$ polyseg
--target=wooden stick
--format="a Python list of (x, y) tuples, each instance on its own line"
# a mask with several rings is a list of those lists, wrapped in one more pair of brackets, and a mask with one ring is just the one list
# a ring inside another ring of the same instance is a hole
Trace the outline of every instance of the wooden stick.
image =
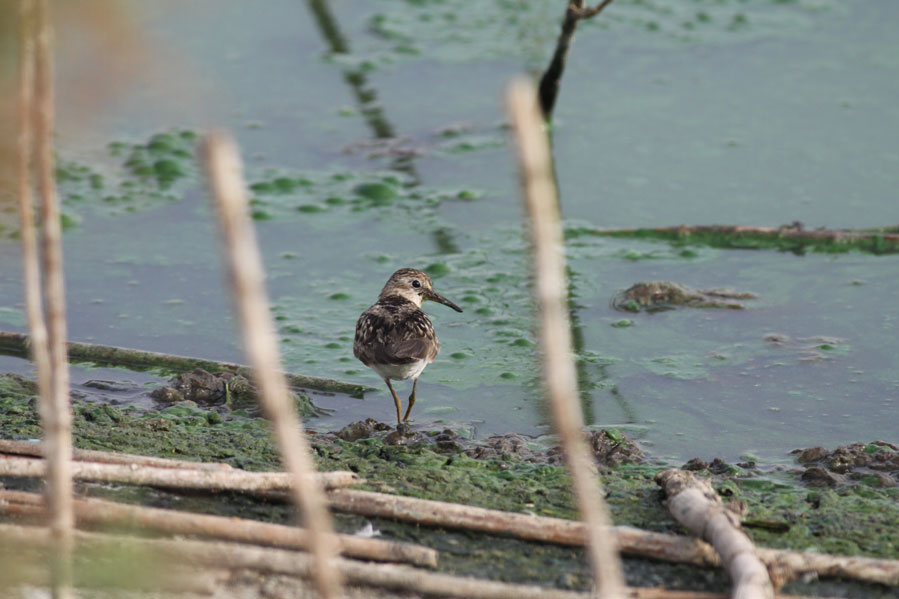
[[(472, 530), (561, 545), (583, 546), (586, 538), (586, 528), (583, 522), (495, 510), (451, 503), (349, 489), (340, 489), (329, 492), (328, 499), (333, 510), (375, 517), (391, 518), (426, 526)], [(770, 568), (784, 562), (798, 575), (817, 573), (823, 576), (841, 577), (894, 586), (899, 585), (899, 560), (803, 553), (791, 551), (759, 548), (759, 556)], [(619, 548), (623, 554), (679, 563), (687, 563), (703, 567), (720, 567), (721, 560), (713, 547), (704, 541), (691, 537), (646, 531), (625, 526), (611, 528)]]
[[(75, 501), (76, 522), (82, 524), (126, 526), (179, 535), (188, 535), (291, 549), (308, 550), (309, 538), (307, 531), (295, 527), (232, 517), (226, 517), (123, 504), (104, 500), (82, 498)], [(432, 568), (437, 566), (437, 551), (420, 545), (342, 534), (337, 534), (341, 553), (347, 557), (386, 562), (402, 562)], [(39, 515), (44, 512), (40, 495), (25, 492), (0, 490), (0, 512), (19, 515)]]
[[(193, 489), (212, 491), (235, 491), (255, 493), (272, 490), (288, 490), (292, 487), (290, 474), (283, 472), (250, 472), (237, 469), (225, 470), (211, 470), (160, 468), (149, 466), (84, 462), (74, 462), (71, 466), (72, 476), (79, 480), (98, 482), (113, 482), (138, 485), (149, 485), (166, 488)], [(43, 477), (47, 472), (47, 462), (41, 459), (6, 457), (0, 457), (0, 476)], [(356, 474), (346, 471), (333, 471), (307, 474), (318, 484), (328, 489), (358, 484), (360, 480)]]
[[(175, 560), (183, 566), (190, 566), (238, 569), (244, 568), (310, 579), (314, 562), (305, 554), (281, 550), (222, 543), (188, 540), (172, 541), (128, 538), (77, 531), (76, 538), (80, 549), (93, 549), (112, 550), (138, 547), (149, 552)], [(338, 559), (336, 563), (349, 584), (367, 587), (376, 587), (416, 593), (431, 597), (483, 599), (587, 599), (589, 594), (530, 585), (511, 584), (482, 579), (429, 572), (401, 565), (383, 564), (370, 564)], [(41, 528), (0, 524), (0, 539), (7, 543), (15, 543), (21, 547), (44, 547), (49, 539), (46, 530)], [(635, 599), (722, 599), (722, 594), (688, 591), (668, 591), (657, 588), (626, 588), (627, 594)], [(782, 596), (781, 599), (814, 599), (809, 597)]]
[(535, 291), (539, 315), (539, 330), (545, 391), (549, 399), (554, 426), (560, 437), (579, 510), (588, 527), (588, 552), (600, 599), (615, 599), (623, 597), (625, 584), (617, 549), (614, 540), (608, 533), (610, 518), (604, 500), (604, 495), (583, 436), (583, 417), (578, 400), (579, 396), (567, 307), (564, 253), (558, 201), (552, 173), (551, 158), (535, 89), (528, 80), (512, 83), (508, 95), (508, 107), (517, 137), (526, 208), (530, 218), (535, 276)]
[(207, 169), (218, 214), (227, 257), (228, 270), (250, 361), (255, 374), (254, 379), (260, 390), (259, 397), (264, 412), (272, 424), (285, 467), (295, 482), (291, 485), (292, 497), (309, 531), (311, 551), (315, 559), (314, 576), (317, 590), (323, 599), (334, 599), (341, 594), (342, 583), (334, 562), (338, 547), (322, 490), (311, 477), (314, 466), (302, 423), (293, 406), (280, 362), (278, 346), (265, 289), (262, 261), (249, 216), (240, 156), (236, 145), (229, 135), (220, 132), (208, 135), (204, 144)]
[(36, 166), (40, 201), (44, 307), (47, 315), (47, 334), (50, 369), (50, 389), (41, 391), (41, 415), (47, 461), (46, 490), (50, 526), (55, 543), (51, 563), (53, 598), (62, 599), (72, 597), (72, 573), (71, 558), (74, 521), (71, 499), (73, 487), (71, 472), (71, 414), (69, 402), (69, 377), (65, 346), (66, 328), (60, 216), (56, 186), (53, 148), (54, 118), (54, 101), (52, 47), (52, 31), (47, 0), (37, 0), (35, 15), (36, 48), (35, 57), (35, 136)]
[(667, 508), (672, 517), (695, 535), (709, 542), (718, 552), (733, 584), (732, 595), (735, 599), (774, 599), (774, 589), (767, 569), (757, 555), (754, 544), (742, 530), (738, 514), (726, 509), (708, 480), (695, 476), (692, 472), (676, 469), (668, 469), (656, 475), (655, 481), (665, 490)]
[[(103, 451), (79, 449), (75, 448), (73, 452), (73, 459), (80, 461), (133, 466), (149, 466), (157, 468), (189, 469), (202, 470), (221, 470), (230, 471), (234, 468), (229, 464), (218, 462), (196, 462)], [(4, 454), (37, 457), (43, 457), (43, 450), (40, 444), (24, 441), (17, 441), (0, 439), (0, 454)]]
[[(198, 358), (104, 345), (74, 342), (70, 341), (66, 345), (69, 359), (74, 362), (81, 361), (102, 364), (122, 365), (139, 368), (161, 368), (169, 370), (184, 372), (199, 368), (212, 372), (226, 371), (252, 378), (252, 369), (247, 366), (233, 363), (213, 361)], [(360, 398), (370, 387), (319, 377), (306, 376), (292, 373), (284, 373), (291, 387), (318, 390), (337, 393), (346, 393)], [(0, 332), (0, 350), (20, 355), (26, 355), (31, 344), (27, 335), (9, 332)]]

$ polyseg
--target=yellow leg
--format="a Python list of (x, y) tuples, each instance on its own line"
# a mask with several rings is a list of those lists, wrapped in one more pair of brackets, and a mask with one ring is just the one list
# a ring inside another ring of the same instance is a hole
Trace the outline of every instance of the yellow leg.
[(407, 409), (404, 417), (403, 422), (407, 422), (409, 420), (409, 416), (411, 412), (412, 406), (415, 404), (416, 396), (417, 378), (413, 380), (413, 388), (410, 396), (408, 401), (409, 401)]
[(396, 406), (397, 416), (397, 420), (398, 424), (402, 424), (401, 416), (401, 412), (402, 408), (401, 401), (398, 396), (391, 384), (389, 379), (384, 379), (393, 397)]

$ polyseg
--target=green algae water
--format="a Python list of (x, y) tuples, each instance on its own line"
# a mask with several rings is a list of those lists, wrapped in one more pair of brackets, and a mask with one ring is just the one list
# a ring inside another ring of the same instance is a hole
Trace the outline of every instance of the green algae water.
[[(503, 85), (517, 74), (542, 68), (552, 50), (561, 12), (557, 2), (385, 1), (353, 2), (270, 2), (260, 11), (232, 1), (160, 7), (128, 3), (143, 44), (160, 52), (86, 117), (77, 111), (73, 87), (86, 46), (76, 34), (60, 33), (58, 175), (66, 220), (65, 249), (71, 339), (231, 361), (244, 361), (223, 278), (216, 234), (195, 153), (197, 137), (214, 124), (232, 128), (239, 140), (285, 364), (291, 371), (372, 385), (364, 400), (314, 394), (315, 403), (333, 411), (312, 426), (331, 430), (368, 415), (389, 423), (393, 404), (379, 379), (352, 356), (353, 325), (395, 269), (406, 266), (428, 270), (441, 292), (465, 309), (463, 315), (426, 303), (444, 349), (420, 380), (415, 416), (421, 426), (454, 428), (472, 436), (511, 431), (539, 436), (549, 430), (540, 399), (527, 250), (517, 178), (502, 110)], [(899, 156), (896, 150), (899, 53), (891, 28), (899, 9), (891, 0), (618, 1), (578, 30), (551, 131), (568, 239), (571, 309), (583, 409), (590, 427), (619, 426), (659, 457), (783, 458), (791, 448), (895, 437), (899, 375), (895, 329), (899, 311), (895, 256), (720, 249), (575, 234), (599, 226), (641, 227), (714, 223), (776, 226), (800, 219), (808, 228), (894, 225)], [(743, 311), (690, 309), (625, 315), (609, 307), (610, 298), (636, 281), (674, 281), (699, 289), (726, 287), (759, 295)], [(24, 331), (17, 241), (10, 223), (0, 244), (0, 323), (5, 330)], [(28, 373), (26, 361), (0, 357), (1, 369)], [(96, 371), (75, 369), (76, 383), (98, 377)]]

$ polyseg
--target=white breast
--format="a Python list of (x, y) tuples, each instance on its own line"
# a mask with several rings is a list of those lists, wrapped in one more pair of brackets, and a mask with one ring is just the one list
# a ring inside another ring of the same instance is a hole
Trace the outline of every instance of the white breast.
[(394, 380), (417, 379), (428, 363), (425, 359), (405, 364), (370, 364), (370, 367), (383, 378)]

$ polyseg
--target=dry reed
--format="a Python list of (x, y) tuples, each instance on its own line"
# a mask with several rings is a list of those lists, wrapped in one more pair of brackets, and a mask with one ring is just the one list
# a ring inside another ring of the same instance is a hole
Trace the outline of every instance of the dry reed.
[(530, 218), (535, 278), (534, 288), (538, 312), (538, 333), (543, 363), (543, 376), (545, 392), (549, 400), (554, 427), (560, 437), (579, 511), (587, 526), (588, 541), (587, 546), (598, 595), (602, 599), (619, 599), (625, 597), (625, 586), (617, 547), (613, 536), (609, 534), (610, 520), (603, 496), (601, 484), (595, 475), (589, 452), (583, 438), (583, 424), (573, 354), (566, 293), (567, 288), (559, 208), (548, 142), (535, 88), (528, 79), (513, 82), (508, 91), (508, 108), (517, 139), (518, 154), (527, 212)]
[(309, 535), (311, 550), (315, 560), (313, 573), (320, 597), (332, 599), (340, 595), (342, 584), (335, 564), (338, 548), (321, 486), (310, 481), (314, 466), (302, 424), (291, 403), (287, 383), (282, 371), (276, 337), (265, 290), (262, 261), (249, 216), (240, 156), (236, 145), (229, 135), (220, 132), (208, 135), (204, 144), (207, 171), (218, 211), (232, 288), (255, 381), (258, 385), (263, 411), (271, 422), (286, 470), (293, 476), (292, 497), (303, 516)]

